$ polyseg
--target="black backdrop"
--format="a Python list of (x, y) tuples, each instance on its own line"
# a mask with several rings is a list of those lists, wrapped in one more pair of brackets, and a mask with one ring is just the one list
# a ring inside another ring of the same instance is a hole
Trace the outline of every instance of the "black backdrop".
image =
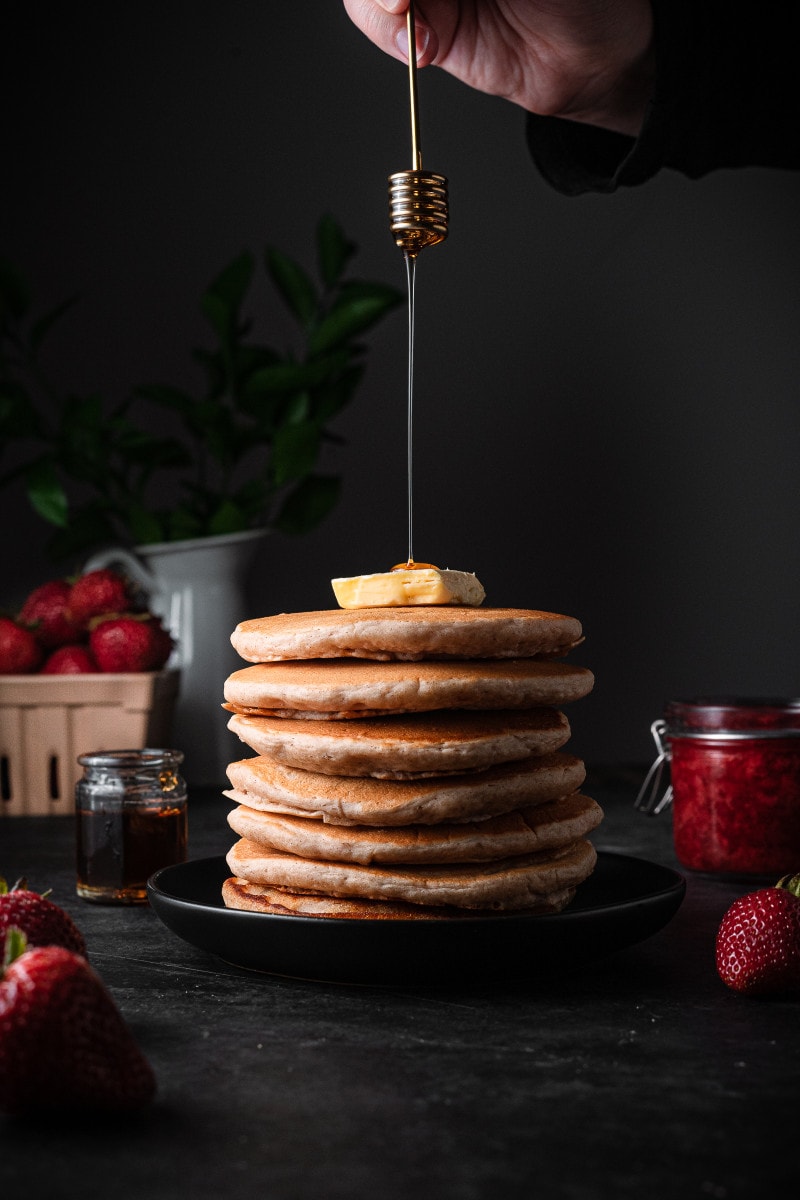
[[(420, 76), (424, 164), (451, 180), (451, 238), (419, 262), (415, 550), (418, 558), (479, 573), (492, 603), (562, 610), (582, 618), (588, 639), (578, 658), (598, 675), (595, 694), (571, 710), (575, 750), (592, 763), (645, 760), (652, 754), (648, 727), (667, 697), (702, 692), (797, 692), (799, 382), (800, 378), (800, 178), (780, 171), (725, 171), (695, 183), (667, 171), (640, 189), (608, 197), (563, 198), (545, 187), (525, 155), (522, 112), (430, 70)], [(197, 298), (214, 273), (245, 246), (258, 251), (268, 240), (313, 267), (312, 235), (319, 214), (330, 210), (359, 244), (358, 273), (404, 286), (402, 259), (388, 235), (386, 176), (410, 165), (404, 68), (376, 51), (351, 25), (338, 2), (139, 3), (100, 8), (39, 3), (13, 18), (1, 43), (3, 118), (0, 250), (25, 270), (43, 307), (77, 292), (81, 300), (51, 340), (47, 366), (70, 388), (118, 399), (141, 381), (197, 382), (189, 351), (206, 336)], [(399, 310), (372, 335), (366, 384), (336, 427), (346, 440), (329, 461), (344, 473), (344, 500), (322, 528), (301, 540), (274, 535), (252, 574), (247, 615), (331, 606), (330, 577), (387, 568), (405, 555), (405, 317)], [(16, 493), (2, 499), (5, 571), (0, 604), (9, 607), (54, 569), (44, 556), (46, 530)], [(266, 293), (256, 322), (278, 342), (290, 335)]]

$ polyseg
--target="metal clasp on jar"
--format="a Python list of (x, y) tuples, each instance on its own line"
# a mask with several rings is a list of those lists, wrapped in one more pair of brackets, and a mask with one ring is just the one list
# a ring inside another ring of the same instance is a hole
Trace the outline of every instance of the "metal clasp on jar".
[(672, 801), (674, 793), (670, 782), (662, 789), (665, 773), (670, 761), (670, 749), (663, 739), (668, 726), (663, 719), (657, 719), (651, 725), (651, 731), (657, 750), (657, 756), (650, 768), (635, 800), (634, 807), (648, 815), (659, 815)]

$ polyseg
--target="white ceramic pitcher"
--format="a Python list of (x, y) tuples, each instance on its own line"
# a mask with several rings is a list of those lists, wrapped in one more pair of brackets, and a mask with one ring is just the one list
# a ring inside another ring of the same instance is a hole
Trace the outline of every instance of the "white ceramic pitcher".
[(224, 679), (233, 671), (245, 665), (230, 645), (230, 636), (237, 623), (248, 615), (245, 611), (244, 585), (247, 573), (266, 531), (255, 530), (201, 538), (136, 546), (133, 551), (114, 547), (94, 555), (82, 568), (87, 571), (106, 566), (118, 567), (147, 592), (149, 608), (163, 618), (177, 644), (169, 665), (180, 669), (180, 686), (173, 733), (173, 747), (184, 752), (184, 776), (191, 785), (225, 787), (227, 763), (244, 756), (241, 742), (227, 730), (227, 717), (222, 707)]

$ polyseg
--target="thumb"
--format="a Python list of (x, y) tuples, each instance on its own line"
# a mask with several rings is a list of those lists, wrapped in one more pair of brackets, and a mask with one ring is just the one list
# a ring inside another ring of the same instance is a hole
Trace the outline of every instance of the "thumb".
[[(408, 62), (408, 45), (407, 20), (408, 0), (344, 0), (344, 7), (353, 23), (376, 45), (387, 54), (403, 62)], [(425, 66), (434, 60), (436, 48), (436, 40), (431, 29), (417, 18), (415, 22), (415, 36), (418, 66)]]

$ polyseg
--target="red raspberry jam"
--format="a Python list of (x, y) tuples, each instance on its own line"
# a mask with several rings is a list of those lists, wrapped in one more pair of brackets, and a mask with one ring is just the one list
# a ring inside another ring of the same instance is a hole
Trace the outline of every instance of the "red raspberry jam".
[(800, 869), (800, 700), (719, 698), (669, 702), (664, 709), (664, 733), (671, 769), (674, 845), (680, 863), (693, 870), (741, 876), (778, 876)]

